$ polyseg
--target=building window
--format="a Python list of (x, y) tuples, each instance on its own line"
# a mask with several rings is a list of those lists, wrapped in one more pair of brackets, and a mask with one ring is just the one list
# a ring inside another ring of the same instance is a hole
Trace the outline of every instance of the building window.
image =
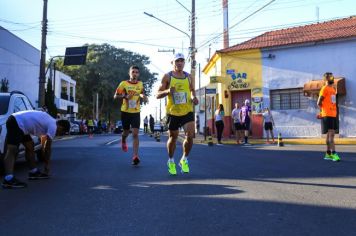
[(306, 109), (308, 106), (308, 98), (304, 96), (303, 92), (303, 88), (296, 88), (292, 89), (288, 89), (270, 90), (271, 105), (271, 109), (274, 110), (280, 110), (299, 109)]

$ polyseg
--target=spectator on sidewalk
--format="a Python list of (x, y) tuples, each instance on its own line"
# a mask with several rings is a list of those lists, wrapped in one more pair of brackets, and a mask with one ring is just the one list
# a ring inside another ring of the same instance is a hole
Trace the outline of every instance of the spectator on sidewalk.
[(248, 141), (249, 132), (250, 128), (250, 124), (251, 118), (250, 120), (251, 115), (251, 111), (250, 102), (247, 98), (244, 103), (244, 107), (243, 105), (240, 112), (240, 117), (241, 123), (243, 127), (244, 133), (244, 144), (247, 145), (249, 144)]
[(154, 131), (154, 119), (152, 115), (150, 114), (149, 122), (151, 134), (152, 133), (153, 135)]
[(222, 142), (221, 141), (224, 128), (224, 123), (223, 119), (225, 114), (224, 112), (224, 108), (222, 104), (220, 104), (218, 109), (215, 112), (215, 124), (217, 131), (217, 136), (218, 144), (222, 144)]
[(268, 107), (267, 108), (266, 106), (265, 111), (262, 115), (264, 120), (264, 127), (266, 134), (266, 143), (269, 144), (270, 144), (269, 137), (269, 135), (271, 135), (272, 141), (273, 144), (275, 142), (274, 137), (273, 131), (274, 123), (273, 117)]
[(234, 125), (235, 136), (236, 138), (236, 143), (238, 144), (242, 143), (243, 133), (243, 129), (240, 118), (240, 113), (241, 109), (239, 103), (237, 102), (235, 103), (235, 107), (232, 111), (232, 115), (231, 113), (232, 119), (232, 121)]
[(148, 118), (149, 117), (145, 116), (144, 121), (144, 133), (148, 133)]
[(322, 133), (326, 135), (326, 152), (324, 158), (325, 160), (340, 161), (340, 158), (335, 149), (335, 144), (334, 140), (335, 132), (338, 128), (337, 115), (337, 108), (336, 91), (333, 86), (334, 82), (334, 77), (332, 73), (328, 72), (324, 74), (325, 85), (321, 88), (318, 99), (317, 104), (320, 108), (320, 113), (322, 120)]

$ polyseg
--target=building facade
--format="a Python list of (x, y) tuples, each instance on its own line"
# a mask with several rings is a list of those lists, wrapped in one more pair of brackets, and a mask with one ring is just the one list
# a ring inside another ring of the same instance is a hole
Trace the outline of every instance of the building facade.
[[(0, 27), (0, 80), (6, 78), (9, 82), (9, 91), (13, 91), (15, 90), (23, 92), (30, 100), (35, 107), (38, 107), (39, 75), (40, 51), (31, 45), (21, 39), (4, 28)], [(52, 88), (54, 89), (55, 99), (55, 103), (59, 111), (63, 117), (73, 117), (78, 111), (78, 104), (75, 99), (76, 89), (76, 82), (70, 77), (59, 71), (53, 72), (50, 70), (47, 71), (47, 78), (52, 77)]]
[(76, 101), (76, 81), (69, 76), (59, 71), (49, 71), (48, 75), (52, 75), (52, 87), (54, 91), (55, 100), (55, 104), (58, 110), (62, 117), (72, 118), (76, 118), (76, 113), (78, 113), (78, 104)]
[(245, 99), (250, 99), (252, 103), (252, 121), (251, 132), (253, 137), (264, 137), (263, 121), (261, 113), (266, 106), (270, 108), (276, 124), (275, 131), (286, 137), (321, 137), (320, 120), (315, 119), (320, 110), (316, 104), (319, 89), (313, 89), (312, 85), (316, 83), (322, 83), (322, 75), (326, 72), (332, 72), (338, 78), (342, 78), (334, 85), (338, 91), (339, 123), (339, 128), (338, 132), (341, 137), (356, 137), (356, 107), (356, 97), (352, 92), (356, 87), (356, 69), (355, 65), (356, 57), (356, 16), (342, 19), (309, 25), (268, 32), (243, 43), (216, 52), (203, 71), (210, 80), (210, 84), (217, 83), (216, 104), (222, 103), (226, 108), (226, 127), (224, 133), (225, 137), (231, 134), (231, 110), (236, 101), (241, 102)]
[(17, 90), (25, 93), (30, 100), (33, 106), (38, 107), (39, 74), (40, 51), (7, 30), (0, 26), (0, 79), (6, 78), (9, 82), (9, 91)]

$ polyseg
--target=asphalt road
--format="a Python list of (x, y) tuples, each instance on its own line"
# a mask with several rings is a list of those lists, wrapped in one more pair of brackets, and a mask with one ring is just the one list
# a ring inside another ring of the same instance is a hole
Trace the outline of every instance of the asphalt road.
[[(0, 235), (244, 235), (356, 235), (356, 146), (337, 146), (342, 161), (338, 163), (323, 160), (323, 146), (291, 146), (281, 147), (258, 145), (246, 147), (234, 145), (213, 146), (195, 145), (190, 156), (191, 173), (169, 176), (166, 167), (167, 156), (165, 146), (166, 137), (162, 137), (161, 142), (157, 142), (152, 138), (142, 135), (140, 145), (141, 163), (139, 167), (131, 166), (132, 145), (127, 153), (123, 153), (119, 147), (118, 135), (102, 135), (90, 139), (86, 137), (55, 141), (53, 151), (53, 177), (48, 180), (30, 181), (27, 189), (9, 190), (0, 189)], [(23, 179), (27, 178), (27, 169), (25, 161), (18, 161), (16, 171), (18, 178)], [(176, 162), (181, 155), (181, 144), (178, 144), (176, 154)]]

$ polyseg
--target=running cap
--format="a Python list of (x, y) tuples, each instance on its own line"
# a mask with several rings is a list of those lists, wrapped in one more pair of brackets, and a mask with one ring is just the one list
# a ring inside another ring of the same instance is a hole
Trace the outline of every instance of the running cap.
[(250, 102), (247, 98), (245, 101), (245, 104), (250, 103)]
[(183, 54), (181, 53), (176, 53), (173, 57), (172, 61), (175, 61), (179, 59), (184, 59), (185, 61), (185, 58)]

